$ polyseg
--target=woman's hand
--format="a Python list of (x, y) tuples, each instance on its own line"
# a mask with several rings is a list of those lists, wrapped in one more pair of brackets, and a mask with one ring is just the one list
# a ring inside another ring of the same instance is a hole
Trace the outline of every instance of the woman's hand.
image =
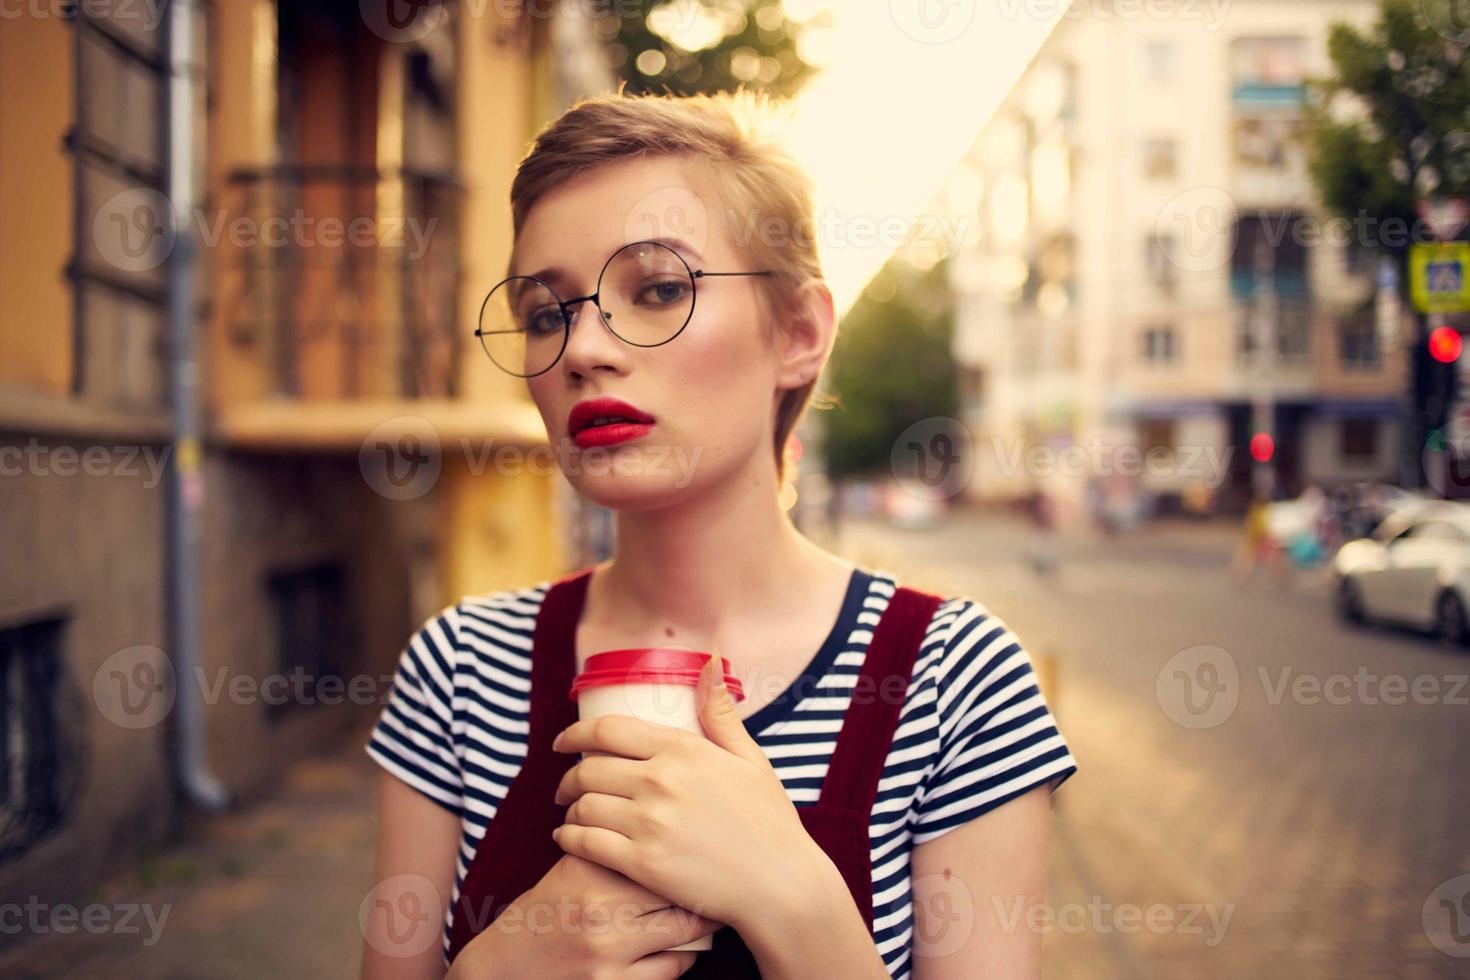
[(673, 947), (713, 933), (722, 923), (698, 917), (619, 873), (568, 853), (459, 952), (445, 980), (581, 980), (613, 976), (630, 980), (672, 980), (692, 967), (698, 951), (668, 951)]
[(713, 657), (699, 679), (700, 720), (708, 737), (619, 714), (575, 722), (558, 736), (552, 747), (561, 752), (600, 752), (571, 767), (557, 789), (556, 802), (570, 805), (564, 825), (553, 835), (563, 850), (617, 871), (690, 910), (728, 924), (743, 934), (759, 926), (768, 926), (840, 877), (830, 859), (807, 833), (774, 768), (745, 728)]

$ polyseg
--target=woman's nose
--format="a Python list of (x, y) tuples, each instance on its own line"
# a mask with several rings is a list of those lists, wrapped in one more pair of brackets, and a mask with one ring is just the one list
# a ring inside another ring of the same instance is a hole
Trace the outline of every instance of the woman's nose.
[(591, 296), (574, 304), (568, 304), (569, 334), (563, 356), (563, 367), (567, 372), (584, 375), (600, 367), (621, 371), (626, 365), (627, 347), (613, 335), (595, 301)]

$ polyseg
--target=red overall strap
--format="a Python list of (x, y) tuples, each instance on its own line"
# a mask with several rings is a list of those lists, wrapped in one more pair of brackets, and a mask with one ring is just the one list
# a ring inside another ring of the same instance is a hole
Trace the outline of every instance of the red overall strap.
[(527, 756), (489, 824), (462, 883), (451, 923), (449, 954), (451, 960), (509, 904), (538, 882), (564, 854), (549, 833), (565, 822), (566, 806), (554, 803), (555, 791), (565, 773), (579, 760), (576, 754), (554, 752), (550, 745), (556, 734), (577, 720), (576, 704), (567, 697), (575, 671), (575, 636), (590, 569), (569, 575), (551, 585), (538, 610), (533, 636)]
[(942, 601), (941, 597), (906, 587), (897, 588), (875, 629), (820, 791), (819, 805), (871, 812), (887, 757), (907, 695), (914, 664), (929, 625)]

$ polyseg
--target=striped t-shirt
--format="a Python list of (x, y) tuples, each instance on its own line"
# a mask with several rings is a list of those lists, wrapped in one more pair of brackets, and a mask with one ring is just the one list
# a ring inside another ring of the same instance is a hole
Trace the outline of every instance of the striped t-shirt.
[[(943, 601), (927, 629), (883, 771), (870, 821), (875, 943), (892, 977), (909, 977), (914, 916), (910, 877), (911, 850), (1046, 782), (1059, 785), (1077, 766), (1038, 688), (1029, 655), (1002, 621), (967, 596)], [(532, 639), (536, 615), (551, 582), (533, 586), (463, 599), (426, 622), (403, 649), (388, 701), (365, 749), (390, 772), (461, 818), (462, 832), (450, 909), (479, 844), (527, 753)], [(795, 806), (814, 806), (874, 628), (897, 587), (894, 574), (859, 568), (853, 572), (839, 618), (802, 675), (776, 699), (743, 721), (771, 761)], [(447, 963), (450, 917), (446, 913), (443, 942)]]

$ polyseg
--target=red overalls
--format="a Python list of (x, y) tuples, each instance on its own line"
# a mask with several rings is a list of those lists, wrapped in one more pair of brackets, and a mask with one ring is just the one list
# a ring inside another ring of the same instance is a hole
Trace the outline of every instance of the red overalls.
[[(513, 901), (537, 883), (564, 854), (550, 834), (564, 822), (567, 808), (552, 800), (562, 777), (580, 759), (576, 753), (555, 753), (550, 746), (555, 735), (577, 720), (576, 703), (568, 697), (575, 670), (575, 636), (591, 568), (558, 579), (550, 588), (538, 612), (533, 637), (528, 754), (486, 831), (467, 870), (453, 911), (449, 954), (451, 959)], [(898, 588), (876, 627), (815, 806), (797, 807), (804, 828), (841, 872), (871, 934), (873, 927), (870, 814), (920, 644), (941, 598), (907, 588)], [(701, 951), (685, 978), (759, 978), (755, 960), (737, 932), (727, 925), (714, 933), (712, 949)]]

